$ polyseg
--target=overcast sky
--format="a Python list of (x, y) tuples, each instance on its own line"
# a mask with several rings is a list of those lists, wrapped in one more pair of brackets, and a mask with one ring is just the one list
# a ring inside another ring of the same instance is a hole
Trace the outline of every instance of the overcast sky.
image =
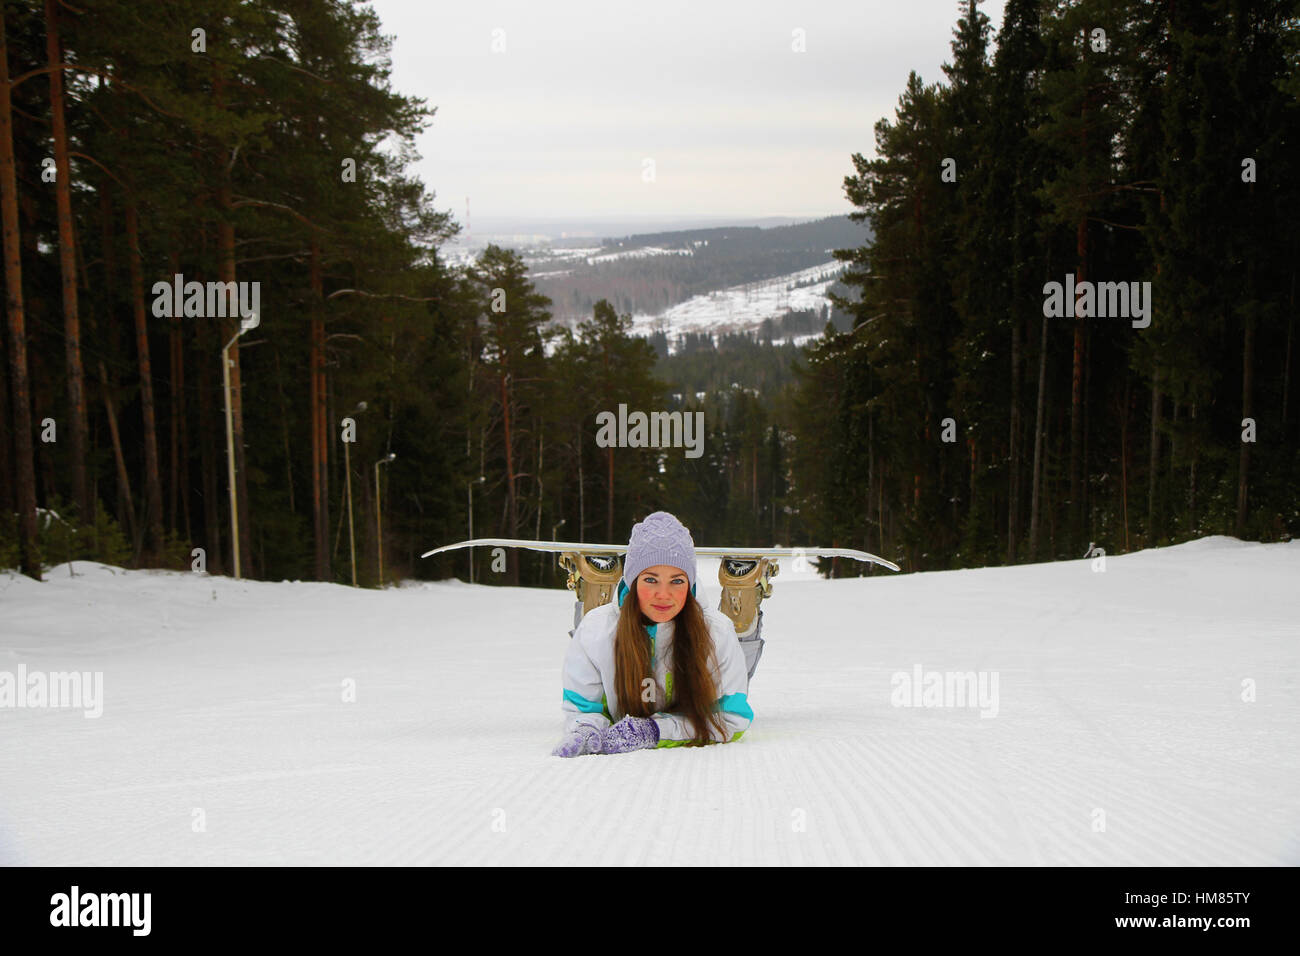
[[(850, 212), (842, 187), (854, 151), (874, 155), (873, 123), (892, 114), (911, 68), (927, 82), (940, 81), (958, 14), (959, 0), (849, 0), (794, 2), (767, 0), (658, 0), (654, 2), (371, 0), (387, 34), (394, 36), (392, 85), (401, 93), (423, 97), (438, 112), (418, 143), (422, 158), (415, 170), (436, 194), (435, 204), (463, 223), (467, 195), (476, 221), (541, 218), (712, 215), (749, 218), (767, 216), (816, 217)], [(1002, 2), (981, 4), (995, 31), (1001, 22)], [(654, 160), (654, 182), (642, 181), (646, 159)], [(806, 52), (793, 52), (797, 30), (802, 30)]]

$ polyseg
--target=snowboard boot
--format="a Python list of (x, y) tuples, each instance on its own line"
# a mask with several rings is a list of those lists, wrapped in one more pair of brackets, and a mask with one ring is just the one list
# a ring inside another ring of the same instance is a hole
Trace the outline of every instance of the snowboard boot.
[(576, 594), (574, 631), (587, 612), (613, 601), (618, 582), (622, 575), (622, 560), (619, 554), (586, 554), (575, 552), (562, 552), (558, 562), (569, 574), (565, 585)]
[(771, 578), (777, 575), (779, 569), (775, 560), (767, 558), (754, 559), (722, 558), (719, 569), (719, 580), (722, 590), (720, 610), (732, 620), (745, 657), (748, 677), (752, 679), (765, 643), (761, 637), (762, 621), (761, 600), (771, 594)]

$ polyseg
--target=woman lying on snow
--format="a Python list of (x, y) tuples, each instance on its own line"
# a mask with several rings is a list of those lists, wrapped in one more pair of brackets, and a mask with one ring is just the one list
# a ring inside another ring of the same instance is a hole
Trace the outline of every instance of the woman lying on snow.
[[(657, 511), (633, 527), (616, 601), (588, 611), (574, 632), (563, 663), (563, 703), (566, 734), (552, 755), (567, 757), (598, 753), (622, 753), (637, 749), (738, 741), (753, 719), (746, 692), (758, 655), (749, 667), (732, 621), (719, 612), (702, 606), (695, 598), (695, 546), (689, 531), (671, 514)], [(762, 649), (756, 633), (747, 639), (756, 651)]]

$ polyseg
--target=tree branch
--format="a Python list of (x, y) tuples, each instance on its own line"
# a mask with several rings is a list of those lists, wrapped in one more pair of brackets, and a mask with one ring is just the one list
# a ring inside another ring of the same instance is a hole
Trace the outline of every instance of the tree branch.
[(247, 206), (251, 206), (278, 209), (287, 213), (314, 229), (329, 235), (330, 231), (318, 225), (300, 213), (288, 206), (283, 204), (262, 200), (258, 200), (246, 197), (236, 197), (237, 201), (232, 202), (231, 208), (235, 209)]
[(358, 289), (340, 289), (325, 297), (327, 300), (346, 294), (356, 294), (372, 298), (379, 298), (388, 299), (393, 298), (419, 302), (440, 301), (440, 297), (415, 297), (399, 294), (377, 294)]
[(188, 118), (164, 110), (137, 88), (123, 81), (118, 77), (103, 70), (66, 63), (37, 68), (10, 80), (9, 85), (10, 91), (25, 80), (57, 70), (64, 70), (98, 76), (109, 80), (116, 85), (136, 94), (148, 105), (157, 112), (170, 117), (183, 120)]
[(237, 264), (245, 264), (253, 262), (291, 258), (304, 258), (310, 255), (310, 250), (299, 250), (301, 251), (281, 254), (270, 254), (262, 256), (235, 259)]
[(69, 156), (83, 159), (93, 164), (111, 178), (129, 194), (134, 196), (133, 190), (125, 184), (122, 180), (96, 159), (86, 154), (76, 151), (69, 151)]
[(334, 85), (334, 81), (328, 79), (296, 65), (265, 54), (260, 54), (258, 59), (268, 60), (279, 63), (294, 71), (302, 73), (328, 85)]
[(1135, 225), (1129, 225), (1112, 222), (1102, 218), (1093, 216), (1088, 216), (1089, 220), (1097, 222), (1117, 228), (1126, 229), (1134, 231), (1143, 231), (1143, 227)]

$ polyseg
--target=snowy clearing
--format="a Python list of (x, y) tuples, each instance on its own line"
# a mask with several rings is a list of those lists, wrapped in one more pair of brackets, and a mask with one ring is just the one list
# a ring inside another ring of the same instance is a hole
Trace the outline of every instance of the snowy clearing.
[[(251, 864), (894, 864), (1297, 865), (1300, 857), (1300, 543), (1263, 545), (1213, 538), (1107, 560), (1103, 574), (1090, 561), (831, 581), (783, 565), (765, 609), (766, 650), (750, 689), (755, 724), (737, 744), (563, 759), (548, 756), (560, 733), (560, 664), (572, 622), (572, 596), (564, 590), (500, 590), (450, 581), (371, 592), (313, 583), (237, 582), (195, 574), (130, 571), (82, 563), (54, 568), (40, 584), (10, 573), (0, 577), (0, 673), (103, 672), (102, 717), (71, 708), (0, 706), (0, 861), (42, 865)], [(900, 707), (894, 674), (979, 671), (997, 691), (996, 716), (981, 717), (979, 706)], [(716, 562), (700, 561), (700, 597), (717, 606)], [(355, 681), (356, 702), (342, 701), (346, 680)]]

